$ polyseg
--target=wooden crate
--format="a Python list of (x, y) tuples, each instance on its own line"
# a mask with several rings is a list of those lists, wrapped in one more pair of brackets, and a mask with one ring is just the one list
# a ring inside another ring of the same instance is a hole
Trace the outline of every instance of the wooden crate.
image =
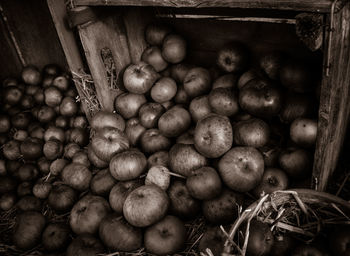
[[(345, 134), (350, 110), (347, 104), (350, 97), (350, 52), (349, 48), (350, 38), (350, 5), (348, 1), (313, 0), (309, 1), (295, 0), (218, 0), (214, 1), (192, 0), (72, 0), (71, 12), (83, 14), (73, 16), (73, 23), (77, 25), (78, 41), (67, 25), (65, 0), (48, 0), (48, 4), (71, 70), (73, 73), (91, 72), (97, 97), (103, 109), (113, 112), (113, 103), (115, 96), (121, 92), (119, 80), (124, 68), (130, 63), (140, 60), (141, 53), (147, 46), (144, 37), (145, 26), (154, 20), (161, 19), (171, 25), (188, 39), (191, 54), (190, 59), (205, 66), (214, 60), (216, 50), (229, 40), (238, 39), (246, 43), (256, 54), (272, 48), (288, 51), (293, 54), (313, 55), (295, 35), (295, 16), (300, 13), (318, 14), (324, 22), (322, 50), (318, 52), (323, 62), (323, 68), (320, 105), (318, 115), (318, 134), (314, 159), (312, 179), (312, 187), (317, 190), (325, 190), (329, 178), (335, 169)], [(115, 67), (112, 71), (114, 80), (107, 74), (104, 60), (106, 51), (110, 51)], [(89, 67), (89, 71), (84, 70), (83, 64), (85, 57)], [(78, 48), (82, 46), (84, 54), (80, 56)]]

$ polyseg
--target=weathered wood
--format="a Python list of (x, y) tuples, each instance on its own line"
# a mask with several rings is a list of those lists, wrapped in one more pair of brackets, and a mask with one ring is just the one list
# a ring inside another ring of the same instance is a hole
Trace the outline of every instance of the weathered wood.
[[(67, 12), (65, 0), (47, 0), (47, 2), (51, 15), (53, 21), (64, 52), (65, 54), (68, 65), (71, 72), (77, 74), (84, 73), (84, 66), (77, 41), (72, 30), (68, 28), (67, 23), (66, 16), (67, 18)], [(91, 115), (88, 107), (85, 101), (82, 100), (83, 109), (89, 121), (90, 121)], [(84, 95), (83, 92), (79, 86), (76, 87), (78, 91), (79, 95)]]
[(171, 7), (180, 8), (184, 7), (199, 8), (215, 7), (236, 8), (253, 8), (270, 9), (287, 10), (304, 11), (321, 12), (325, 13), (330, 11), (333, 0), (307, 0), (309, 1), (301, 0), (74, 0), (76, 5), (117, 6), (148, 6)]
[(319, 112), (319, 117), (318, 134), (315, 155), (315, 159), (313, 171), (313, 182), (316, 189), (322, 191), (326, 189), (328, 182), (336, 167), (338, 159), (344, 140), (350, 112), (349, 104), (350, 100), (350, 22), (350, 2), (339, 12), (334, 15), (334, 28), (331, 45), (330, 54), (330, 71), (328, 77), (324, 74), (321, 90), (321, 98)]
[[(114, 110), (114, 98), (121, 93), (121, 81), (124, 69), (131, 62), (126, 33), (121, 14), (113, 14), (103, 18), (86, 26), (78, 26), (79, 35), (84, 49), (88, 65), (95, 84), (96, 92), (103, 109), (110, 111)], [(113, 78), (108, 76), (105, 64), (102, 58), (102, 51), (110, 51), (113, 57), (115, 71), (109, 70), (117, 76)], [(116, 88), (113, 87), (115, 80), (117, 84)]]

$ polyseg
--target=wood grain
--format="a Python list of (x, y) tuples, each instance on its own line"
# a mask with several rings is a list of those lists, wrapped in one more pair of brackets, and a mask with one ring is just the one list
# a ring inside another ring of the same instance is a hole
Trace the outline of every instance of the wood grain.
[(87, 5), (120, 6), (148, 6), (171, 7), (179, 8), (183, 7), (200, 8), (214, 7), (237, 8), (256, 8), (267, 9), (290, 10), (301, 11), (324, 12), (329, 12), (333, 1), (329, 0), (277, 0), (276, 1), (270, 0), (74, 0), (76, 5)]
[(105, 66), (102, 59), (101, 52), (102, 49), (107, 48), (112, 52), (115, 65), (116, 73), (118, 77), (117, 81), (121, 81), (124, 69), (131, 62), (128, 45), (126, 33), (121, 14), (117, 14), (113, 15), (110, 15), (90, 24), (86, 26), (78, 26), (79, 35), (84, 49), (88, 65), (95, 84), (96, 92), (103, 109), (110, 111), (114, 110), (114, 98), (122, 92), (120, 89), (114, 90), (110, 87)]
[(326, 190), (328, 182), (331, 176), (336, 168), (338, 159), (344, 140), (350, 112), (349, 104), (350, 100), (350, 22), (350, 2), (340, 11), (334, 15), (334, 32), (332, 38), (330, 53), (330, 72), (327, 78), (324, 74), (321, 90), (321, 99), (319, 111), (319, 117), (318, 134), (315, 155), (315, 159), (313, 171), (313, 182), (314, 187), (321, 191)]

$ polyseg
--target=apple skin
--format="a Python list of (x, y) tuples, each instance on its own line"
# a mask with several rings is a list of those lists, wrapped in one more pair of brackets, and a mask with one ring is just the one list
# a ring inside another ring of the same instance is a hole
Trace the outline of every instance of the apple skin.
[(140, 142), (141, 147), (143, 152), (148, 154), (152, 154), (159, 151), (167, 150), (171, 147), (171, 142), (169, 138), (165, 137), (158, 129), (148, 129), (141, 135)]
[(116, 97), (114, 103), (114, 107), (115, 109), (123, 118), (128, 119), (132, 118), (137, 116), (139, 111), (140, 107), (147, 102), (146, 98), (143, 94), (127, 93), (123, 93)]
[(153, 23), (151, 24), (149, 24), (145, 29), (145, 40), (151, 45), (160, 45), (164, 42), (163, 41), (167, 34), (171, 33), (171, 29), (167, 26), (163, 24)]
[(203, 200), (207, 200), (212, 199), (219, 195), (221, 192), (222, 187), (222, 183), (219, 175), (215, 169), (209, 166), (205, 166), (193, 171), (191, 175), (187, 177), (186, 182), (186, 186), (191, 196), (197, 199)]
[(211, 87), (211, 78), (210, 74), (208, 70), (202, 67), (194, 67), (188, 71), (184, 79), (183, 85), (184, 89), (188, 96), (192, 98), (205, 94), (210, 91)]
[(318, 124), (317, 120), (308, 118), (297, 118), (291, 123), (290, 128), (290, 136), (291, 140), (297, 144), (297, 145), (308, 148), (314, 146), (316, 142), (317, 136)]
[(144, 242), (146, 251), (158, 255), (164, 255), (173, 254), (178, 252), (184, 247), (186, 239), (186, 229), (184, 224), (181, 220), (176, 217), (169, 214), (157, 223), (145, 229)]
[(121, 132), (119, 129), (111, 127), (105, 127), (98, 130), (97, 132), (91, 140), (91, 145), (93, 150), (97, 157), (106, 162), (109, 162), (113, 156), (113, 155), (121, 152), (129, 148), (129, 141), (124, 132)]
[(208, 165), (208, 160), (204, 156), (197, 152), (197, 151), (193, 145), (185, 144), (176, 144), (169, 150), (169, 166), (172, 171), (187, 177), (187, 176), (191, 175), (192, 171), (204, 166)]
[(192, 100), (189, 106), (189, 111), (194, 122), (198, 122), (198, 121), (206, 116), (211, 113), (212, 113), (212, 110), (209, 104), (208, 95), (201, 95), (203, 96), (199, 96), (193, 99)]
[(142, 126), (149, 129), (150, 128), (155, 128), (161, 115), (165, 112), (165, 108), (159, 103), (153, 102), (148, 102), (141, 106), (139, 110), (139, 119)]
[(219, 256), (222, 254), (226, 238), (223, 233), (219, 226), (209, 226), (205, 231), (200, 241), (199, 240), (198, 250), (202, 253), (206, 253), (206, 249), (211, 249), (210, 250), (214, 256)]
[(156, 46), (152, 46), (147, 48), (146, 48), (142, 54), (141, 59), (143, 61), (153, 66), (154, 69), (158, 72), (160, 72), (166, 69), (168, 65), (167, 61), (165, 61), (162, 55), (162, 52), (160, 48)]
[(159, 119), (158, 122), (158, 128), (163, 135), (167, 137), (176, 137), (188, 129), (191, 123), (191, 118), (190, 114), (185, 108), (177, 106), (174, 106), (163, 114)]
[(101, 111), (103, 110), (99, 111), (95, 114), (94, 115), (91, 120), (90, 123), (91, 128), (95, 130), (96, 131), (102, 128), (107, 127), (113, 127), (119, 129), (120, 131), (124, 131), (125, 129), (125, 121), (122, 116), (116, 113), (112, 113), (107, 111)]
[(89, 234), (93, 234), (97, 232), (100, 224), (102, 220), (110, 211), (110, 207), (107, 201), (103, 197), (91, 195), (86, 195), (77, 202), (72, 209), (70, 215), (70, 225), (73, 232), (78, 235), (86, 233)]
[(283, 100), (281, 90), (269, 81), (264, 79), (257, 78), (250, 81), (240, 90), (239, 95), (239, 104), (243, 110), (254, 116), (264, 118), (270, 118), (277, 115), (281, 109)]
[(192, 197), (189, 192), (184, 181), (180, 180), (174, 180), (170, 185), (167, 192), (169, 196), (170, 200), (170, 212), (175, 215), (179, 217), (180, 219), (187, 220), (195, 218), (200, 212), (200, 208), (201, 206), (200, 201)]
[(185, 59), (187, 51), (187, 44), (185, 40), (182, 36), (175, 34), (169, 34), (164, 38), (162, 48), (162, 55), (164, 59), (168, 62), (173, 64), (178, 63), (179, 63)]
[(158, 151), (149, 156), (147, 160), (149, 169), (153, 166), (159, 165), (161, 166), (168, 167), (169, 165), (169, 152), (167, 151)]
[(116, 180), (121, 181), (131, 180), (136, 178), (146, 171), (147, 163), (147, 159), (141, 151), (133, 149), (130, 149), (123, 152), (117, 154), (113, 156), (109, 164), (109, 170), (111, 174)]
[(126, 123), (125, 133), (129, 140), (129, 141), (132, 146), (136, 146), (139, 142), (142, 135), (146, 130), (146, 128), (145, 127), (141, 125), (139, 118), (134, 117), (134, 118), (129, 119)]
[(301, 148), (289, 147), (281, 151), (279, 158), (279, 164), (282, 169), (291, 177), (294, 179), (302, 179), (307, 177), (310, 173), (312, 169), (312, 158), (310, 154), (311, 153), (306, 150)]
[(226, 74), (219, 77), (214, 80), (212, 86), (212, 90), (218, 88), (230, 88), (232, 89), (237, 88), (238, 76), (238, 75), (230, 73), (228, 74)]
[(224, 46), (218, 51), (217, 56), (217, 65), (224, 71), (228, 73), (238, 73), (244, 71), (247, 67), (249, 63), (249, 58), (250, 58), (248, 49), (241, 43), (237, 41), (234, 41)]
[(132, 225), (136, 227), (146, 227), (151, 225), (157, 222), (164, 217), (168, 210), (170, 202), (166, 192), (159, 187), (155, 185), (144, 185), (137, 188), (130, 193), (126, 198), (123, 207), (123, 212), (124, 216), (128, 222)]
[(252, 118), (244, 121), (240, 121), (233, 125), (232, 129), (233, 131), (233, 141), (235, 145), (249, 146), (259, 148), (265, 146), (269, 142), (270, 138), (270, 129), (268, 124), (264, 121), (260, 119), (256, 118)]
[(204, 216), (206, 220), (212, 223), (219, 224), (224, 224), (233, 223), (238, 216), (239, 206), (243, 204), (243, 195), (227, 188), (223, 188), (222, 192), (216, 197), (212, 199), (202, 201), (202, 211)]
[(237, 146), (239, 147), (234, 147), (230, 150), (219, 160), (218, 169), (220, 175), (224, 183), (230, 188), (236, 191), (241, 192), (247, 192), (256, 187), (260, 183), (263, 176), (264, 170), (264, 160), (262, 154), (256, 149), (252, 147), (242, 146)]
[(329, 247), (333, 254), (334, 255), (345, 256), (350, 254), (350, 246), (349, 248), (350, 240), (350, 227), (347, 225), (343, 225), (345, 226), (335, 228), (335, 229), (331, 231), (328, 237), (329, 237)]
[(174, 97), (175, 97), (177, 90), (177, 86), (175, 80), (169, 77), (162, 77), (155, 83), (151, 90), (151, 97), (155, 102), (162, 103), (169, 101)]
[(267, 224), (257, 220), (253, 219), (250, 224), (249, 235), (248, 243), (247, 248), (247, 255), (251, 256), (255, 255), (259, 255), (264, 256), (269, 255), (270, 252), (274, 242), (274, 237), (269, 226)]
[(215, 114), (211, 114), (198, 121), (196, 125), (194, 134), (195, 148), (204, 156), (210, 158), (217, 158), (221, 156), (231, 148), (233, 141), (232, 127), (229, 119), (225, 116)]
[(101, 221), (99, 228), (99, 236), (105, 246), (114, 251), (121, 251), (126, 252), (133, 251), (138, 249), (142, 246), (143, 238), (142, 229), (134, 227), (127, 222), (123, 217), (115, 213), (112, 214), (108, 215)]
[(89, 234), (81, 234), (83, 235), (79, 235), (74, 239), (73, 240), (68, 247), (66, 252), (66, 256), (94, 256), (105, 253), (105, 250), (103, 244), (96, 238), (93, 235)]
[(287, 175), (282, 169), (276, 168), (266, 168), (263, 175), (261, 182), (252, 191), (254, 195), (258, 198), (262, 195), (262, 193), (266, 194), (270, 194), (278, 190), (284, 190), (288, 188), (289, 183), (289, 179)]
[(213, 112), (214, 112), (220, 115), (228, 116), (232, 116), (238, 113), (240, 108), (238, 102), (238, 97), (237, 93), (230, 88), (224, 88), (220, 87), (222, 88), (217, 88), (212, 90), (209, 94), (208, 98), (209, 104)]
[(124, 86), (129, 92), (139, 94), (143, 94), (149, 91), (155, 82), (155, 81), (159, 79), (160, 76), (152, 66), (145, 62), (141, 61), (137, 63), (129, 65), (124, 72), (123, 79)]

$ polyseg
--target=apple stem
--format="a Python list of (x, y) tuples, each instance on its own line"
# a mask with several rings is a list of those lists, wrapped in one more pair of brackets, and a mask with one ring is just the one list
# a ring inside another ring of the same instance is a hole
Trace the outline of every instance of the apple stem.
[(164, 172), (170, 175), (184, 179), (186, 179), (186, 177), (182, 175), (169, 171), (168, 170), (164, 170)]

